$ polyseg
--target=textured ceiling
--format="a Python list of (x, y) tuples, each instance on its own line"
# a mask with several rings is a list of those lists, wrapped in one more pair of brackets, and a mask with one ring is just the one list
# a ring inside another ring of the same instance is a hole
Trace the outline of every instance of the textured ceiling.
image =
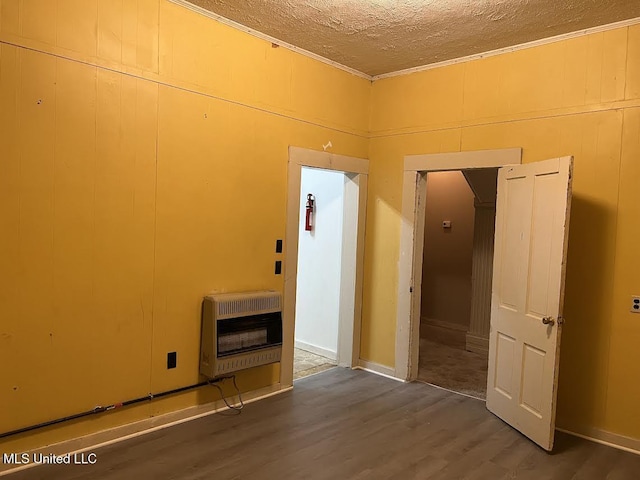
[(253, 29), (372, 76), (484, 52), (640, 16), (640, 0), (289, 0), (188, 0), (193, 4)]

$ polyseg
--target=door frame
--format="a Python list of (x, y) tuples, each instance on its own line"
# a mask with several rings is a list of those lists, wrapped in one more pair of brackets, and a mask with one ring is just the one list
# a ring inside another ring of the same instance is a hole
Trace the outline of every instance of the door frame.
[[(291, 146), (289, 150), (287, 200), (287, 219), (285, 236), (284, 279), (283, 336), (282, 353), (280, 367), (280, 383), (283, 388), (293, 385), (293, 364), (295, 333), (295, 324), (300, 204), (302, 167), (318, 168), (343, 172), (351, 177), (358, 186), (358, 213), (356, 246), (355, 291), (353, 302), (353, 328), (342, 328), (347, 322), (343, 317), (344, 313), (341, 307), (339, 326), (338, 358), (345, 358), (344, 351), (351, 362), (342, 360), (341, 365), (350, 367), (358, 365), (360, 353), (360, 344), (364, 263), (364, 244), (369, 160)], [(341, 293), (341, 304), (345, 301)]]
[(484, 168), (495, 168), (522, 163), (522, 148), (517, 148), (404, 156), (404, 161), (400, 247), (398, 266), (398, 281), (395, 356), (395, 377), (411, 382), (417, 378), (418, 370), (422, 276), (427, 178), (428, 172), (462, 170)]

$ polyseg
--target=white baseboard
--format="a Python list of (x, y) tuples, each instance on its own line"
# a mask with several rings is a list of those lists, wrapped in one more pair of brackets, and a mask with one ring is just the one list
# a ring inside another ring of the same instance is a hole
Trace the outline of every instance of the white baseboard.
[(614, 448), (639, 455), (640, 455), (640, 439), (628, 437), (603, 430), (595, 428), (584, 428), (579, 431), (574, 431), (561, 428), (556, 428), (556, 430), (565, 433), (575, 436)]
[[(28, 452), (30, 456), (41, 453), (45, 455), (51, 454), (60, 455), (80, 453), (106, 446), (176, 425), (214, 414), (228, 409), (221, 399), (215, 402), (191, 407), (101, 431), (78, 438), (72, 439), (40, 448)], [(278, 383), (253, 391), (243, 393), (243, 400), (245, 404), (250, 403), (292, 390), (293, 387), (283, 387)], [(36, 462), (15, 467), (0, 464), (0, 477), (40, 465)]]
[(325, 357), (333, 361), (337, 361), (337, 352), (330, 350), (304, 342), (299, 340), (295, 340), (295, 348), (301, 349), (311, 353)]
[(405, 380), (395, 377), (395, 369), (390, 367), (373, 362), (361, 359), (359, 359), (357, 366), (352, 368), (362, 370), (372, 373), (394, 380), (405, 383)]

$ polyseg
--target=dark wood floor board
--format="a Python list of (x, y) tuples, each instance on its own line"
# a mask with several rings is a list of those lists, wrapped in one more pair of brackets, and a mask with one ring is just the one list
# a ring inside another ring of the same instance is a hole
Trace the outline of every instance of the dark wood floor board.
[[(332, 413), (319, 428), (307, 433), (304, 438), (300, 438), (292, 448), (273, 456), (271, 463), (273, 468), (277, 468), (277, 463), (282, 462), (286, 464), (296, 462), (314, 464), (322, 463), (322, 458), (332, 458), (338, 455), (348, 461), (339, 463), (339, 468), (344, 473), (349, 473), (349, 459), (356, 459), (359, 463), (362, 456), (362, 442), (366, 442), (373, 450), (384, 451), (389, 442), (388, 430), (399, 425), (403, 408), (388, 409), (389, 404), (405, 406), (409, 403), (419, 401), (422, 396), (418, 391), (405, 391), (404, 396), (396, 390), (387, 393), (387, 409), (380, 409), (379, 396), (373, 395), (371, 408), (363, 411), (361, 405), (359, 415), (355, 412), (341, 412), (338, 404), (327, 408)], [(331, 475), (333, 465), (323, 465), (323, 474)], [(251, 465), (244, 465), (247, 474), (252, 470)], [(376, 416), (372, 417), (370, 412), (375, 412)], [(338, 431), (343, 433), (336, 435)]]
[(509, 478), (509, 471), (505, 468), (498, 465), (490, 461), (481, 463), (477, 468), (467, 470), (460, 478), (463, 480), (500, 480)]
[[(418, 424), (422, 425), (427, 424), (436, 427), (441, 426), (445, 426), (450, 429), (462, 429), (478, 420), (477, 416), (480, 412), (485, 413), (484, 403), (461, 396), (446, 392), (442, 392), (443, 400), (434, 404), (432, 408), (428, 408), (421, 412), (416, 413), (415, 418)], [(455, 416), (450, 415), (450, 411), (457, 411)], [(443, 391), (435, 389), (436, 393)], [(434, 388), (427, 386), (425, 385), (426, 388)]]
[(608, 480), (624, 480), (630, 478), (640, 479), (640, 456), (636, 456), (632, 455), (630, 459), (625, 452), (617, 452), (617, 458), (606, 478)]
[[(344, 448), (345, 444), (358, 443), (359, 437), (351, 439), (347, 436), (337, 439), (335, 433), (337, 429), (348, 431), (356, 431), (358, 426), (367, 421), (354, 413), (359, 410), (362, 415), (362, 400), (356, 397), (347, 402), (343, 401), (327, 402), (321, 412), (312, 411), (298, 419), (299, 425), (291, 425), (285, 430), (287, 434), (283, 441), (270, 446), (262, 452), (246, 460), (241, 468), (242, 472), (248, 473), (257, 469), (266, 463), (287, 460), (292, 457), (304, 458), (308, 461), (315, 461), (314, 455), (329, 455), (332, 449), (339, 449)], [(313, 390), (299, 388), (307, 379), (298, 381), (293, 395), (306, 405), (310, 405), (309, 395), (316, 400), (319, 394)], [(384, 393), (389, 396), (388, 400), (393, 401), (396, 394), (398, 401), (408, 401), (409, 395), (402, 396), (389, 387), (388, 382), (383, 382), (384, 388), (372, 396), (372, 404), (377, 404), (377, 396)], [(385, 411), (375, 406), (371, 408), (377, 410), (381, 419)], [(311, 456), (307, 459), (306, 454), (308, 450)], [(353, 387), (357, 387), (357, 383), (352, 383)]]
[(640, 457), (560, 433), (557, 437), (555, 454), (548, 454), (486, 410), (484, 403), (419, 383), (405, 384), (361, 371), (336, 368), (297, 381), (293, 391), (247, 405), (240, 415), (216, 414), (118, 443), (97, 450), (98, 464), (91, 466), (41, 466), (11, 475), (8, 480), (40, 479), (55, 480), (155, 480), (304, 479), (321, 480), (350, 479), (491, 480), (510, 479), (637, 480), (640, 476)]
[[(240, 467), (240, 473), (248, 473), (256, 470), (275, 459), (279, 461), (288, 456), (302, 456), (307, 448), (313, 452), (317, 451), (317, 445), (327, 439), (327, 444), (336, 445), (335, 441), (330, 440), (335, 437), (335, 429), (351, 427), (348, 423), (350, 416), (346, 420), (339, 415), (344, 413), (344, 409), (363, 401), (357, 397), (338, 398), (345, 395), (343, 389), (359, 388), (359, 380), (365, 380), (356, 378), (349, 382), (343, 381), (335, 382), (337, 388), (325, 390), (327, 386), (331, 386), (332, 382), (318, 382), (322, 394), (312, 388), (308, 389), (303, 386), (309, 379), (305, 378), (297, 382), (292, 396), (297, 402), (308, 407), (315, 407), (317, 403), (325, 407), (321, 409), (312, 409), (304, 415), (299, 415), (295, 412), (291, 416), (294, 421), (281, 424), (271, 423), (287, 433), (279, 441), (267, 446), (243, 461)], [(228, 456), (219, 467), (223, 468), (228, 464), (239, 463), (240, 449), (234, 454)], [(252, 430), (261, 429), (255, 418), (246, 418), (245, 425), (252, 425)], [(379, 389), (382, 394), (393, 389), (389, 382), (380, 382)], [(269, 437), (274, 433), (268, 430), (263, 437)], [(325, 401), (318, 402), (318, 398), (325, 396)], [(265, 418), (263, 414), (258, 418)]]
[(511, 430), (511, 435), (508, 436), (512, 442), (504, 449), (489, 459), (491, 462), (505, 468), (510, 471), (514, 470), (528, 457), (539, 448), (531, 442), (522, 442), (521, 435), (514, 430)]
[(538, 479), (543, 478), (551, 480), (563, 480), (570, 479), (590, 456), (602, 446), (593, 443), (584, 441), (575, 437), (571, 437), (565, 434), (558, 433), (556, 443), (557, 450), (555, 454), (551, 454), (541, 449), (537, 448), (530, 453), (515, 469), (516, 478), (525, 480), (530, 479)]
[[(619, 452), (612, 449), (597, 449), (577, 470), (571, 480), (584, 480), (592, 478), (606, 478), (607, 474), (613, 470), (617, 462)], [(640, 465), (638, 466), (639, 475), (640, 477)]]
[(369, 467), (361, 471), (359, 475), (352, 477), (358, 480), (382, 480), (391, 478), (414, 479), (428, 479), (434, 473), (444, 468), (449, 464), (446, 460), (421, 452), (416, 452), (409, 449), (405, 450), (392, 459), (384, 458), (378, 465)]
[[(505, 473), (508, 469), (492, 463), (489, 467), (484, 464), (491, 463), (489, 459), (497, 452), (508, 447), (509, 443), (508, 438), (510, 433), (499, 427), (492, 426), (494, 431), (484, 430), (483, 438), (476, 437), (473, 443), (465, 447), (457, 449), (457, 456), (448, 444), (445, 450), (447, 453), (443, 456), (449, 460), (448, 466), (430, 477), (434, 480), (438, 480), (454, 478), (463, 478), (469, 475), (480, 467), (494, 471)], [(466, 436), (462, 435), (458, 438)], [(458, 442), (451, 442), (454, 444)]]
[[(453, 428), (452, 430), (458, 433), (455, 439), (448, 444), (440, 447), (441, 456), (450, 461), (459, 459), (464, 455), (470, 452), (475, 452), (478, 446), (487, 447), (492, 446), (491, 439), (503, 441), (505, 433), (498, 437), (494, 436), (503, 428), (503, 424), (494, 418), (489, 417), (477, 423), (472, 421), (464, 425), (460, 428)], [(496, 453), (492, 449), (483, 452), (483, 458), (487, 459), (487, 455), (492, 455)], [(460, 435), (461, 430), (465, 432), (465, 435)]]

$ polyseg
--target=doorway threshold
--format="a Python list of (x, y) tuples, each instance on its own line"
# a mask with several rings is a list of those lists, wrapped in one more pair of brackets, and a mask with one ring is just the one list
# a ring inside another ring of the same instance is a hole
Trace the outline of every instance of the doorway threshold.
[(335, 360), (298, 348), (294, 348), (294, 381), (310, 376), (335, 367), (336, 363)]
[(431, 386), (451, 393), (469, 398), (483, 402), (483, 403), (486, 402), (486, 399), (467, 394), (457, 391), (453, 390), (430, 383), (420, 379), (416, 379), (415, 382)]

